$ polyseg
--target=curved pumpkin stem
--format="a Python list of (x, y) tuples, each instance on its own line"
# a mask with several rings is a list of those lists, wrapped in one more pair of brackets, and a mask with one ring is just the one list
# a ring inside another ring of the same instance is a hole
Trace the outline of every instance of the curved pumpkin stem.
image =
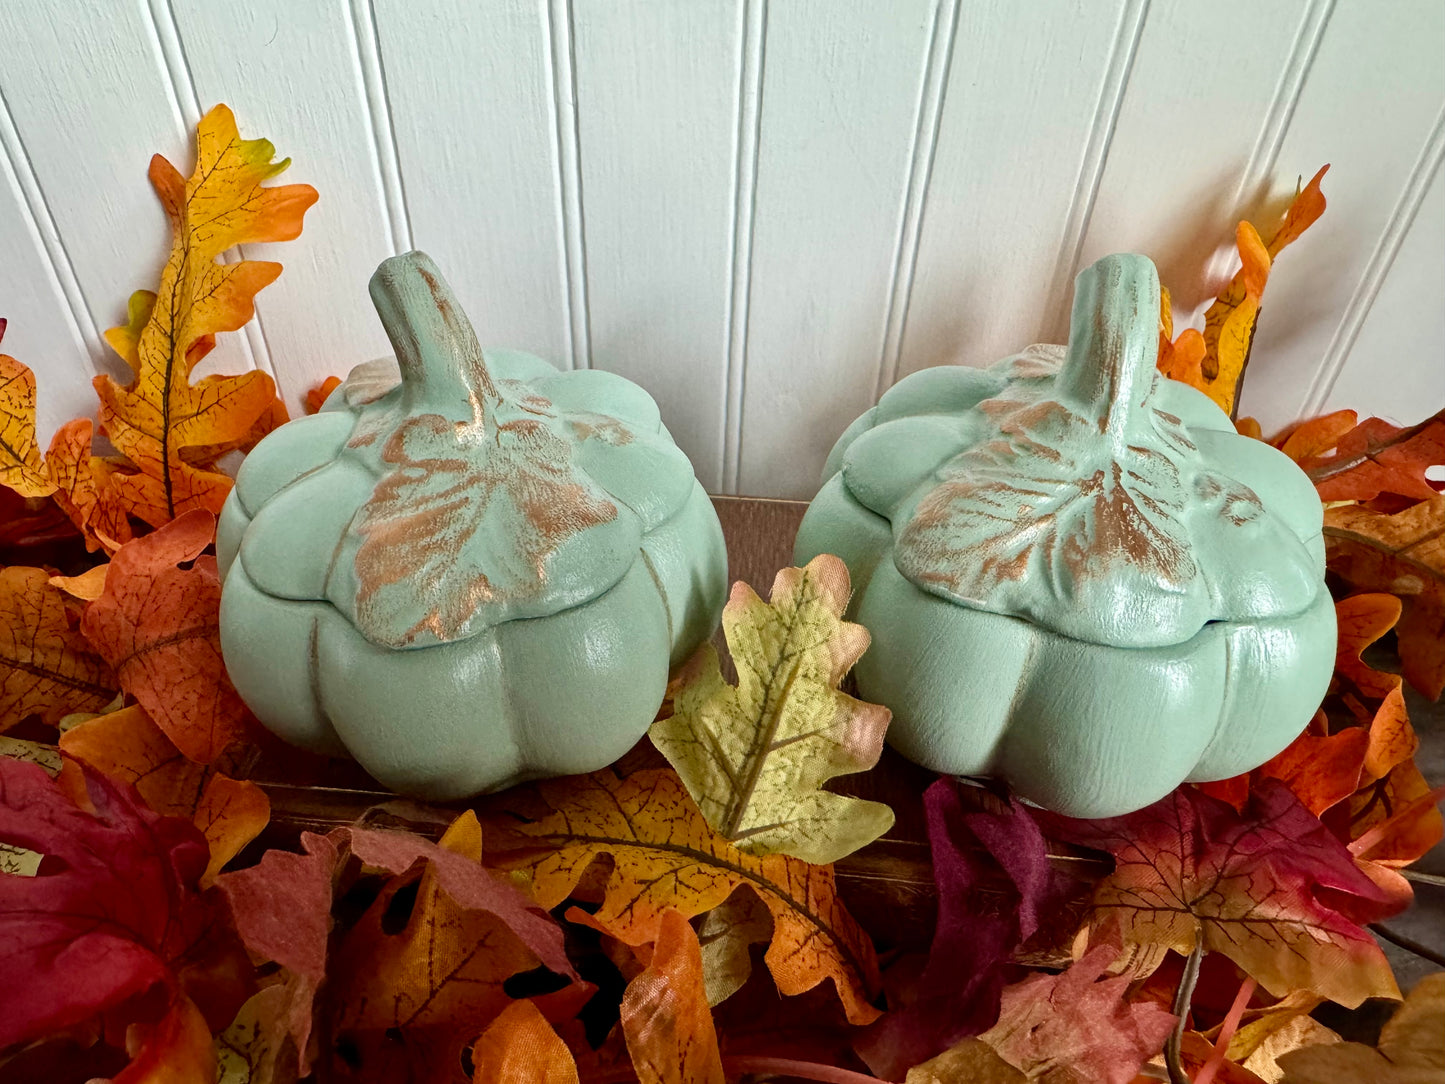
[(1118, 448), (1129, 443), (1128, 436), (1142, 419), (1144, 400), (1151, 387), (1157, 359), (1160, 294), (1156, 268), (1148, 258), (1134, 253), (1106, 256), (1079, 274), (1076, 281), (1067, 354), (1056, 384), (1057, 393), (1097, 420), (1102, 430)]
[(485, 363), (477, 337), (452, 291), (431, 258), (418, 250), (383, 260), (369, 282), (369, 292), (399, 364), (408, 413), (435, 412), (457, 421), (468, 421), (488, 416), (499, 395)]

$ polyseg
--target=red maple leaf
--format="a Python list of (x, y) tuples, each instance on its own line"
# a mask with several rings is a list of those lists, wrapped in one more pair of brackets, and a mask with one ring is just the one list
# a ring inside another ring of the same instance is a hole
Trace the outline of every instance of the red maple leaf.
[(36, 876), (0, 875), (0, 957), (5, 963), (5, 981), (0, 984), (0, 1049), (43, 1037), (111, 1011), (162, 984), (196, 1002), (213, 1028), (225, 1027), (249, 992), (252, 968), (230, 924), (229, 908), (215, 889), (200, 893), (197, 886), (210, 858), (206, 840), (189, 820), (152, 813), (102, 775), (82, 766), (92, 813), (77, 807), (40, 766), (0, 757), (0, 839), (45, 855)]

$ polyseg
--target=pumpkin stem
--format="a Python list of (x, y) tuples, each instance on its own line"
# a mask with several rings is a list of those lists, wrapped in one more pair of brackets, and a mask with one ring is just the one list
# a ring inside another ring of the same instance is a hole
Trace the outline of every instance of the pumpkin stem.
[(457, 421), (467, 421), (489, 413), (499, 394), (485, 364), (478, 340), (452, 291), (430, 257), (418, 250), (383, 260), (369, 282), (369, 292), (398, 361), (409, 412), (435, 412)]
[(1055, 388), (1059, 394), (1098, 421), (1101, 431), (1120, 447), (1127, 443), (1153, 382), (1158, 353), (1160, 300), (1159, 283), (1153, 263), (1146, 257), (1132, 253), (1104, 257), (1078, 275), (1075, 286), (1068, 350)]

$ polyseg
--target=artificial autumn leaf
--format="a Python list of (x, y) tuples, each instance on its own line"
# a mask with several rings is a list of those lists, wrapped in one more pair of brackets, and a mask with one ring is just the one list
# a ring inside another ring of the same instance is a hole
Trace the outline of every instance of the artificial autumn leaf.
[[(436, 904), (419, 919), (420, 889), (411, 913), (424, 928), (432, 928), (439, 908), (448, 920), (466, 924), (472, 912), (485, 916), (474, 924), (484, 925), (517, 956), (537, 960), (578, 987), (576, 975), (565, 954), (561, 929), (521, 892), (485, 869), (469, 853), (458, 853), (409, 833), (343, 826), (324, 836), (302, 833), (303, 855), (270, 849), (255, 866), (219, 875), (217, 883), (230, 902), (237, 930), (247, 947), (256, 955), (280, 964), (287, 972), (287, 1002), (279, 1020), (304, 1060), (312, 1031), (316, 994), (327, 974), (333, 882), (348, 856), (355, 855), (365, 866), (403, 875), (422, 859), (427, 861), (428, 884), (443, 891), (430, 893)], [(450, 840), (453, 846), (480, 849), (480, 832), (470, 812), (454, 823)], [(347, 943), (355, 972), (366, 971), (359, 955), (366, 939), (358, 935)], [(459, 1030), (458, 1044), (471, 1039), (482, 1021), (474, 1019)], [(396, 882), (388, 890), (390, 900), (407, 885)], [(393, 961), (399, 960), (401, 944), (389, 947)], [(352, 1024), (370, 1022), (363, 1013)], [(386, 1047), (367, 1047), (372, 1055)], [(414, 876), (406, 884), (418, 885)]]
[[(529, 871), (533, 897), (548, 911), (568, 897), (597, 860), (611, 857), (602, 904), (586, 921), (631, 946), (657, 941), (664, 912), (672, 908), (691, 918), (717, 907), (741, 884), (756, 892), (774, 916), (774, 933), (765, 961), (782, 993), (794, 995), (832, 979), (851, 1023), (869, 1023), (880, 1014), (867, 1000), (878, 986), (877, 962), (872, 944), (838, 898), (832, 867), (811, 865), (785, 855), (748, 856), (711, 831), (674, 772), (650, 768), (620, 779), (608, 771), (540, 783), (533, 791), (514, 790), (494, 805), (501, 815), (487, 820), (493, 841), (488, 862), (497, 868)], [(520, 807), (534, 793), (543, 807), (538, 815), (519, 824), (514, 818), (527, 815)]]
[(133, 1059), (124, 1070), (111, 1079), (110, 1084), (199, 1084), (216, 1080), (217, 1057), (211, 1031), (204, 1016), (191, 1000), (178, 993), (173, 998), (165, 1016), (155, 1025), (133, 1024), (128, 1030), (126, 1046)]
[(515, 1001), (504, 1009), (479, 1037), (472, 1050), (473, 1084), (578, 1084), (577, 1066), (566, 1044), (561, 1040), (543, 1015), (530, 1000)]
[(1015, 799), (1002, 811), (964, 805), (957, 782), (940, 779), (924, 793), (932, 865), (940, 902), (937, 924), (914, 1002), (885, 1015), (858, 1043), (859, 1053), (878, 1076), (893, 1080), (913, 1066), (997, 1021), (1002, 990), (1020, 971), (1011, 963), (1015, 950), (1039, 928), (1040, 911), (1061, 899), (1061, 886), (1050, 867), (1044, 838), (1028, 810)]
[(698, 933), (702, 956), (703, 975), (709, 1005), (718, 1005), (743, 987), (752, 972), (751, 945), (770, 943), (773, 933), (772, 912), (755, 892), (745, 886), (737, 889), (725, 901), (706, 913)]
[(1269, 443), (1279, 449), (1296, 462), (1319, 456), (1336, 446), (1340, 438), (1356, 427), (1358, 419), (1357, 411), (1349, 410), (1339, 410), (1288, 426), (1270, 439)]
[[(331, 1047), (336, 1052), (331, 1079), (461, 1081), (463, 1051), (477, 1033), (511, 1001), (502, 984), (512, 976), (537, 967), (539, 961), (496, 914), (463, 909), (440, 888), (436, 872), (429, 867), (416, 876), (392, 880), (358, 922), (338, 942), (328, 967), (332, 1006), (328, 1021)], [(448, 833), (440, 844), (477, 863), (481, 855), (481, 834), (474, 820)]]
[(1427, 698), (1437, 700), (1445, 688), (1445, 495), (1439, 495), (1392, 514), (1377, 513), (1356, 504), (1325, 509), (1324, 529), (1328, 569), (1358, 591), (1386, 591), (1399, 597), (1404, 607), (1396, 632), (1404, 678)]
[(318, 413), (328, 397), (342, 382), (341, 378), (334, 376), (329, 376), (324, 381), (308, 390), (305, 397), (305, 408), (307, 414), (314, 414)]
[(621, 1023), (639, 1084), (725, 1084), (715, 1028), (705, 992), (700, 947), (695, 933), (683, 913), (671, 909), (661, 914), (658, 936), (651, 964), (626, 987), (621, 1006)]
[(1243, 815), (1224, 802), (1185, 785), (1147, 808), (1123, 816), (1091, 821), (1044, 815), (1044, 828), (1050, 835), (1113, 854), (1116, 868), (1096, 885), (1092, 902), (1097, 916), (1117, 918), (1124, 941), (1160, 944), (1188, 956), (1200, 932), (1206, 950), (1223, 953), (1276, 997), (1303, 988), (1352, 1008), (1369, 996), (1399, 996), (1388, 962), (1360, 923), (1386, 917), (1392, 902), (1355, 864), (1349, 852), (1279, 780), (1263, 779), (1253, 786)]
[[(0, 483), (25, 497), (44, 497), (54, 491), (55, 485), (44, 468), (39, 448), (36, 442), (36, 383), (31, 370), (11, 356), (0, 353)], [(0, 339), (4, 329), (0, 326)]]
[(1339, 435), (1336, 440), (1317, 449), (1306, 448), (1301, 432), (1317, 437), (1313, 445), (1324, 443), (1326, 429), (1322, 422), (1351, 412), (1341, 412), (1316, 421), (1320, 428), (1299, 427), (1282, 446), (1296, 460), (1315, 485), (1323, 501), (1370, 501), (1384, 494), (1425, 501), (1438, 495), (1442, 486), (1432, 484), (1425, 475), (1428, 468), (1445, 464), (1445, 409), (1413, 427), (1399, 428), (1379, 418), (1370, 418)]
[(135, 470), (117, 474), (111, 481), (131, 512), (156, 527), (193, 508), (218, 513), (232, 480), (212, 468), (215, 457), (250, 440), (257, 423), (274, 412), (276, 397), (272, 378), (259, 371), (189, 382), (192, 368), (213, 346), (217, 333), (239, 329), (253, 315), (255, 294), (280, 274), (280, 264), (262, 261), (217, 262), (223, 252), (238, 244), (289, 240), (301, 234), (303, 216), (318, 196), (308, 184), (264, 187), (262, 183), (287, 167), (289, 159), (273, 163), (274, 146), (264, 139), (241, 140), (231, 110), (219, 104), (202, 118), (197, 128), (196, 169), (188, 180), (159, 154), (152, 159), (149, 175), (172, 226), (172, 248), (155, 294), (143, 290), (132, 297), (127, 325), (108, 331), (107, 340), (133, 369), (136, 379), (124, 388), (106, 375), (96, 377), (102, 429)]
[(1172, 318), (1164, 322), (1159, 367), (1167, 374), (1201, 390), (1233, 418), (1238, 395), (1250, 355), (1262, 298), (1274, 258), (1324, 213), (1325, 201), (1319, 187), (1328, 164), (1299, 192), (1267, 243), (1252, 224), (1241, 220), (1235, 234), (1242, 267), (1205, 312), (1205, 327), (1201, 337), (1190, 328), (1171, 344), (1167, 339), (1172, 330)]
[(1026, 1084), (1128, 1084), (1148, 1058), (1159, 1051), (1177, 1018), (1151, 1002), (1130, 1004), (1124, 1000), (1130, 980), (1126, 975), (1105, 977), (1118, 951), (1118, 945), (1100, 944), (1059, 975), (1033, 974), (1003, 991), (998, 1023), (974, 1039), (969, 1039), (908, 1072), (906, 1084)]
[(208, 512), (194, 511), (120, 548), (111, 560), (103, 594), (85, 609), (82, 632), (115, 670), (122, 689), (139, 701), (151, 719), (187, 758), (209, 764), (244, 735), (248, 713), (226, 674), (219, 643), (220, 582), (215, 557), (201, 553), (214, 539), (215, 520)]
[(92, 454), (93, 425), (89, 419), (77, 419), (66, 423), (53, 436), (45, 464), (56, 487), (53, 499), (84, 537), (88, 550), (112, 553), (134, 536), (124, 502), (111, 481), (119, 467), (110, 461)]
[(35, 714), (51, 725), (70, 712), (98, 710), (114, 698), (118, 680), (105, 659), (98, 655), (77, 628), (80, 604), (50, 582), (50, 574), (45, 569), (16, 566), (0, 569), (0, 732)]
[(215, 1037), (215, 1050), (218, 1061), (218, 1084), (277, 1084), (282, 1081), (289, 1083), (296, 1080), (295, 1053), (287, 1049), (285, 1028), (278, 1023), (286, 1016), (288, 990), (278, 983), (260, 990), (245, 1003), (227, 1028)]
[(85, 602), (94, 601), (103, 591), (105, 580), (108, 570), (107, 563), (95, 566), (76, 576), (52, 576), (49, 581), (51, 585), (59, 588), (72, 597)]
[(263, 830), (270, 818), (269, 800), (256, 784), (222, 774), (222, 768), (235, 772), (240, 762), (224, 755), (216, 765), (202, 765), (185, 758), (138, 704), (79, 723), (60, 737), (60, 749), (73, 759), (62, 769), (60, 782), (75, 798), (83, 788), (83, 778), (76, 759), (122, 783), (133, 786), (150, 809), (163, 815), (187, 818), (205, 835), (211, 858), (199, 883), (208, 887), (224, 865)]
[(1308, 1047), (1281, 1055), (1277, 1062), (1284, 1072), (1283, 1084), (1353, 1084), (1359, 1080), (1376, 1084), (1436, 1084), (1445, 1077), (1445, 1045), (1440, 1040), (1445, 1031), (1445, 974), (1437, 973), (1422, 978), (1382, 1030), (1376, 1048), (1353, 1042)]
[(867, 770), (878, 761), (890, 715), (887, 708), (855, 700), (836, 687), (869, 645), (867, 629), (841, 619), (851, 592), (847, 567), (835, 556), (824, 554), (804, 567), (779, 571), (767, 604), (743, 581), (735, 584), (721, 621), (740, 680), (732, 687), (722, 677), (716, 651), (708, 643), (688, 665), (673, 695), (674, 714), (651, 725), (651, 740), (674, 766), (710, 827), (744, 852), (756, 855), (783, 853), (817, 865), (836, 861), (881, 836), (893, 823), (893, 812), (885, 805), (823, 791), (822, 785), (835, 776)]
[(249, 993), (251, 967), (230, 925), (226, 904), (215, 891), (199, 892), (196, 885), (208, 859), (205, 841), (188, 821), (158, 815), (138, 805), (100, 773), (86, 771), (87, 796), (95, 812), (81, 811), (40, 767), (0, 757), (0, 838), (54, 858), (33, 877), (0, 876), (0, 959), (5, 959), (7, 988), (24, 994), (9, 998), (0, 1019), (0, 1048), (39, 1038), (83, 1022), (160, 984), (191, 998), (213, 1026), (224, 1026)]

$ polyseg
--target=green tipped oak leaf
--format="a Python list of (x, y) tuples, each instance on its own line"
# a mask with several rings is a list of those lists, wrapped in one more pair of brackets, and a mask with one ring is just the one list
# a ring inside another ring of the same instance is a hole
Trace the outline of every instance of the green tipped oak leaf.
[(1344, 845), (1278, 780), (1265, 778), (1254, 783), (1243, 812), (1188, 785), (1136, 813), (1089, 821), (1043, 814), (1043, 828), (1050, 836), (1112, 854), (1116, 868), (1096, 884), (1092, 904), (1097, 919), (1117, 918), (1124, 943), (1159, 944), (1187, 956), (1201, 932), (1206, 950), (1222, 953), (1277, 997), (1303, 988), (1352, 1008), (1370, 996), (1399, 997), (1388, 961), (1362, 924), (1389, 915), (1397, 904), (1360, 870)]
[(211, 1026), (224, 1026), (250, 993), (252, 968), (232, 927), (226, 902), (215, 890), (199, 891), (198, 884), (210, 856), (203, 835), (187, 820), (154, 814), (98, 772), (84, 770), (90, 812), (79, 808), (40, 766), (0, 757), (0, 840), (46, 855), (34, 876), (0, 875), (0, 958), (5, 961), (6, 981), (0, 988), (0, 1049), (80, 1024), (160, 985), (196, 1003)]
[(710, 827), (745, 853), (758, 855), (782, 852), (818, 865), (836, 861), (881, 836), (894, 822), (888, 806), (821, 790), (822, 785), (835, 776), (867, 770), (878, 761), (890, 715), (887, 708), (856, 700), (836, 687), (868, 646), (870, 636), (861, 625), (841, 620), (850, 595), (849, 574), (842, 561), (825, 553), (803, 567), (779, 571), (767, 604), (745, 583), (736, 583), (721, 620), (739, 679), (736, 686), (726, 684), (711, 644), (690, 662), (673, 694), (674, 714), (652, 724), (651, 739), (678, 772)]
[(878, 989), (878, 967), (873, 944), (839, 899), (832, 866), (812, 865), (784, 855), (746, 855), (709, 828), (675, 772), (645, 768), (621, 780), (609, 771), (543, 782), (534, 788), (516, 788), (488, 804), (489, 865), (529, 873), (533, 898), (549, 911), (571, 895), (596, 861), (611, 858), (611, 868), (605, 873), (601, 907), (589, 917), (576, 909), (569, 913), (634, 947), (657, 940), (664, 912), (677, 909), (691, 919), (718, 906), (743, 884), (755, 891), (773, 915), (774, 929), (764, 960), (783, 994), (797, 995), (831, 978), (852, 1024), (871, 1023), (880, 1013), (868, 1002)]

